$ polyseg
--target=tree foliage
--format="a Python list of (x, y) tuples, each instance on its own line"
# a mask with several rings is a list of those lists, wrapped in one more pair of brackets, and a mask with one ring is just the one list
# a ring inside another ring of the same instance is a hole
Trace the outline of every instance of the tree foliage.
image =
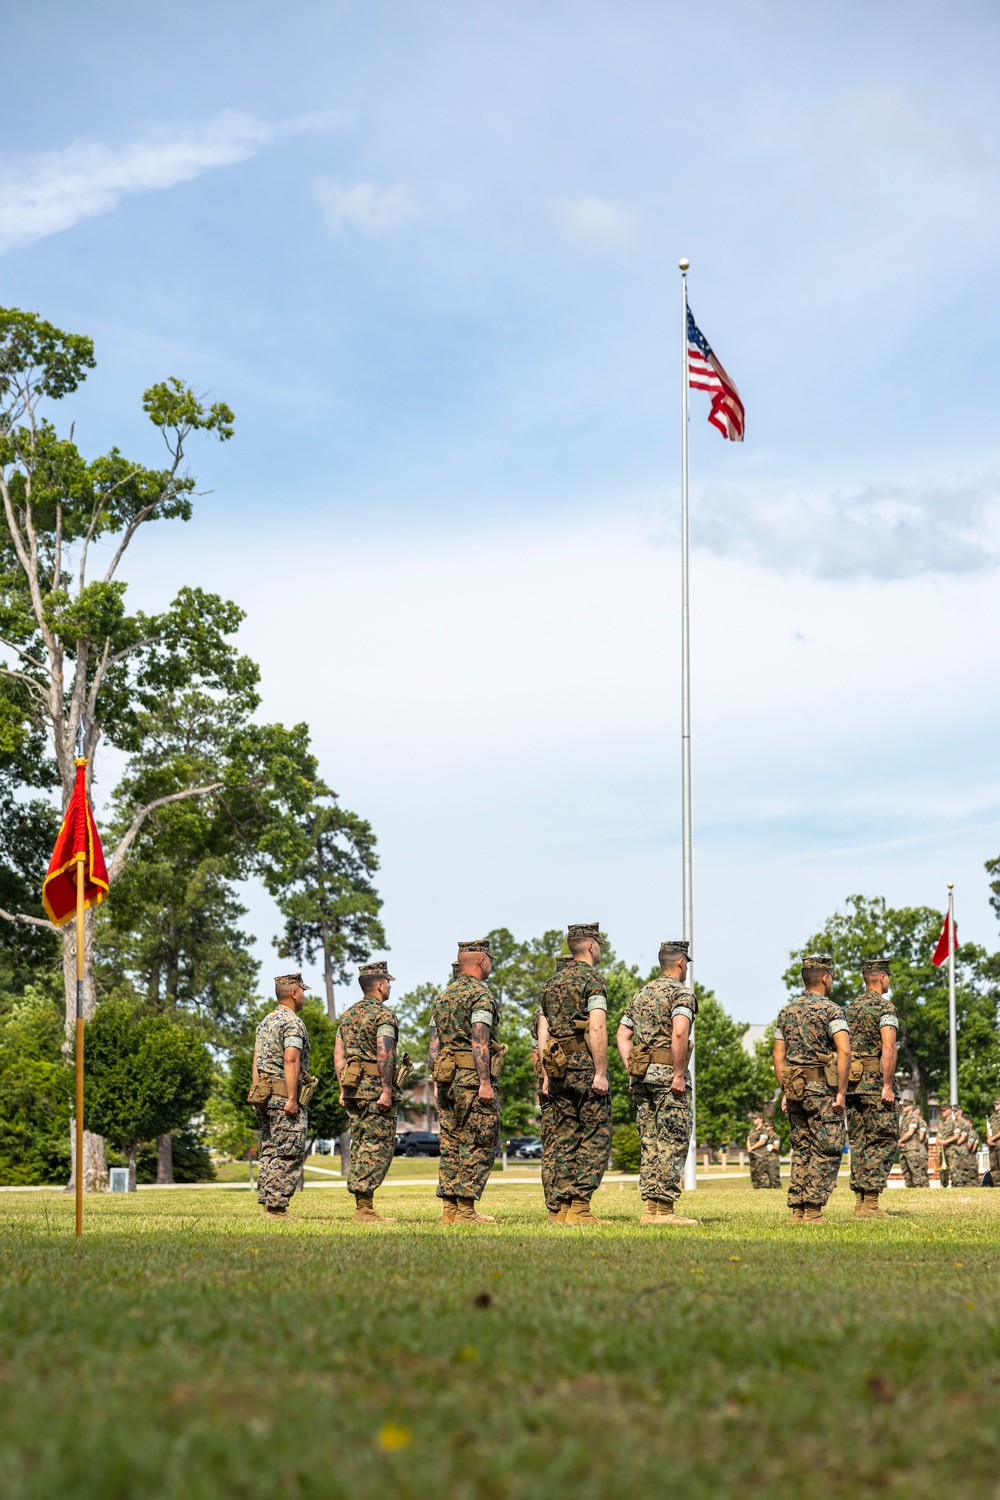
[(279, 955), (304, 964), (322, 955), (327, 1006), (331, 1019), (335, 1014), (334, 985), (347, 983), (351, 976), (347, 966), (365, 962), (374, 950), (385, 950), (387, 945), (379, 914), (382, 904), (371, 878), (378, 868), (375, 836), (370, 823), (339, 805), (335, 794), (317, 782), (314, 799), (296, 820), (297, 847), (290, 852), (283, 867), (270, 872), (267, 881), (285, 919), (285, 933), (276, 943)]
[(0, 1182), (13, 1185), (55, 1183), (65, 1179), (70, 1165), (69, 1125), (73, 1096), (73, 1075), (64, 1065), (61, 1050), (63, 1031), (61, 983), (57, 989), (50, 980), (47, 986), (28, 984), (20, 997), (0, 1011), (0, 1096), (4, 1102), (0, 1111)]
[(166, 1015), (122, 997), (103, 1001), (85, 1030), (86, 1125), (134, 1160), (140, 1143), (184, 1127), (203, 1108), (212, 1088), (214, 1064), (198, 1028), (184, 1015)]
[(696, 1140), (714, 1148), (728, 1143), (741, 1144), (746, 1134), (750, 1112), (759, 1104), (759, 1080), (754, 1060), (741, 1043), (748, 1026), (733, 1021), (712, 992), (697, 984), (698, 1009), (695, 1029), (696, 1049)]

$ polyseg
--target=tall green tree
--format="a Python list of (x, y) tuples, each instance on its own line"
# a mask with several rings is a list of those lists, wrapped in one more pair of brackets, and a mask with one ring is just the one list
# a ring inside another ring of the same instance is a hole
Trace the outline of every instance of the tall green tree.
[(86, 1089), (85, 1104), (87, 1126), (127, 1155), (130, 1171), (130, 1187), (134, 1188), (138, 1145), (185, 1126), (205, 1105), (213, 1085), (213, 1059), (198, 1027), (187, 1017), (164, 1015), (122, 997), (105, 1000), (98, 1008), (87, 1029), (85, 1060)]
[(55, 1184), (65, 1179), (70, 1163), (69, 1121), (73, 1097), (73, 1080), (61, 1053), (63, 1033), (60, 974), (50, 973), (46, 984), (25, 984), (23, 992), (0, 1012), (0, 1096), (4, 1102), (0, 1114), (0, 1182), (15, 1185)]
[[(865, 954), (883, 954), (892, 960), (892, 997), (900, 1023), (898, 1038), (900, 1064), (923, 1103), (933, 1093), (948, 1095), (948, 980), (946, 967), (938, 969), (930, 961), (944, 920), (941, 912), (925, 907), (891, 909), (883, 898), (855, 895), (794, 953), (784, 978), (790, 994), (801, 992), (800, 966), (804, 952), (832, 953), (837, 968), (832, 998), (844, 1005), (863, 988), (860, 964)], [(998, 991), (993, 964), (983, 949), (967, 942), (956, 950), (956, 1001), (958, 1036), (960, 1103), (977, 1117), (985, 1115), (1000, 1084), (1000, 1038), (998, 1034)]]
[[(78, 729), (92, 778), (104, 742), (127, 754), (131, 764), (118, 796), (108, 863), (113, 892), (136, 846), (150, 855), (151, 818), (190, 800), (213, 798), (259, 865), (287, 861), (293, 837), (289, 818), (302, 812), (314, 794), (315, 770), (305, 727), (259, 726), (251, 720), (258, 703), (256, 666), (232, 644), (243, 615), (235, 605), (200, 589), (184, 587), (164, 612), (130, 611), (120, 568), (133, 539), (156, 520), (191, 518), (195, 479), (187, 470), (188, 441), (199, 432), (227, 441), (233, 432), (233, 413), (222, 403), (206, 404), (175, 377), (149, 387), (142, 407), (165, 445), (166, 465), (158, 469), (127, 459), (117, 448), (88, 460), (70, 436), (58, 435), (49, 407), (73, 394), (94, 364), (93, 345), (85, 336), (65, 333), (31, 313), (0, 308), (0, 492), (4, 522), (0, 535), (0, 733), (16, 747), (33, 738), (42, 748), (37, 764), (51, 771), (64, 807), (72, 789)], [(27, 903), (20, 909), (0, 908), (0, 919), (56, 934), (62, 950), (68, 1050), (75, 1006), (75, 923), (56, 930)], [(86, 1186), (98, 1185), (104, 1174), (103, 1147), (87, 1133), (84, 1168)], [(94, 1012), (93, 967), (94, 913), (86, 922), (85, 1018)]]
[(276, 943), (279, 955), (304, 964), (322, 955), (327, 1011), (331, 1019), (336, 1019), (335, 985), (347, 983), (351, 976), (347, 965), (364, 963), (374, 951), (388, 948), (379, 914), (382, 904), (371, 878), (379, 867), (375, 835), (369, 823), (340, 805), (335, 794), (318, 782), (315, 798), (297, 821), (298, 841), (289, 867), (271, 873), (268, 883), (285, 918), (285, 933)]
[(698, 1005), (695, 1033), (697, 1052), (696, 1132), (698, 1142), (714, 1147), (741, 1141), (746, 1134), (749, 1112), (759, 1104), (759, 1079), (753, 1058), (744, 1048), (742, 1039), (748, 1028), (733, 1021), (713, 992), (695, 983)]

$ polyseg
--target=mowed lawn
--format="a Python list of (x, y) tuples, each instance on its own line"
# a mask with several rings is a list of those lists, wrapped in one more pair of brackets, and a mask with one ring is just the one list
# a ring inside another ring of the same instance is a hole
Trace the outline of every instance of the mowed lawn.
[(695, 1231), (639, 1231), (635, 1187), (602, 1191), (594, 1206), (612, 1222), (599, 1232), (548, 1227), (537, 1187), (493, 1183), (483, 1205), (499, 1217), (495, 1228), (442, 1229), (429, 1187), (388, 1188), (379, 1199), (401, 1222), (381, 1228), (353, 1227), (343, 1189), (312, 1190), (293, 1200), (293, 1222), (263, 1222), (249, 1193), (219, 1189), (158, 1191), (88, 1201), (85, 1239), (72, 1237), (73, 1201), (62, 1194), (0, 1194), (0, 1496), (84, 1500), (215, 1500), (219, 1497), (460, 1497), (997, 1496), (1000, 1492), (1000, 1194), (984, 1190), (887, 1193), (888, 1221), (856, 1224), (845, 1185), (836, 1190), (826, 1230), (791, 1229), (782, 1194), (705, 1188), (685, 1201), (703, 1222)]

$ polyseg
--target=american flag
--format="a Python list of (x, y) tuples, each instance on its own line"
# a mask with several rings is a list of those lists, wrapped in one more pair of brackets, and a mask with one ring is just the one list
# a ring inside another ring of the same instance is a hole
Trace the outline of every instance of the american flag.
[(687, 337), (689, 380), (690, 388), (709, 392), (712, 398), (708, 421), (731, 441), (743, 441), (745, 420), (744, 408), (736, 386), (719, 361), (693, 319), (689, 308), (687, 314)]

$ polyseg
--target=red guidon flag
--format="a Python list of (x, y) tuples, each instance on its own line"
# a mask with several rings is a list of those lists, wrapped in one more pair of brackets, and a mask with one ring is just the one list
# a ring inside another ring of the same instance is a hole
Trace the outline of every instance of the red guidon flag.
[(100, 903), (108, 895), (109, 883), (104, 855), (86, 791), (85, 777), (86, 759), (76, 759), (76, 782), (52, 854), (42, 890), (42, 902), (51, 920), (57, 925), (65, 924), (76, 913), (77, 891), (77, 864), (82, 860), (84, 864), (84, 907), (89, 908)]
[[(944, 920), (942, 930), (932, 956), (932, 963), (939, 967), (949, 960), (949, 917), (946, 913)], [(956, 950), (958, 946), (957, 929), (957, 923), (953, 923), (954, 935), (954, 946)]]

